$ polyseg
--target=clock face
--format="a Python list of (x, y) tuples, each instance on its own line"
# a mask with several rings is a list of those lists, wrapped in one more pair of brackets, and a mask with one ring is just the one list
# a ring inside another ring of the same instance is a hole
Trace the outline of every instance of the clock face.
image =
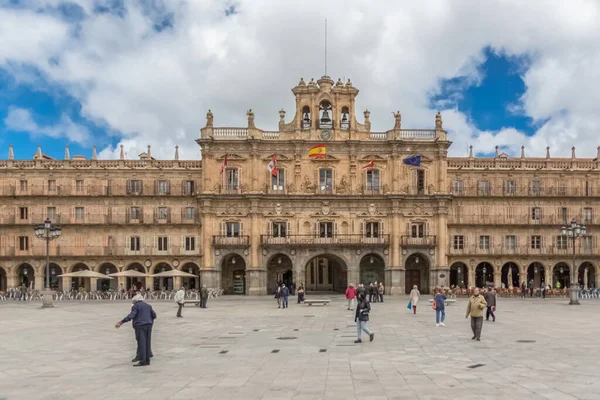
[(324, 129), (321, 133), (321, 139), (324, 140), (329, 140), (331, 137), (331, 131)]

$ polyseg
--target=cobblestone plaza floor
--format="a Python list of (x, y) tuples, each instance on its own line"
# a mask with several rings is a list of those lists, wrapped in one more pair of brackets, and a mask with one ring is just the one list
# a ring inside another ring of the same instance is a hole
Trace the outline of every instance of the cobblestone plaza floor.
[(60, 302), (55, 309), (39, 309), (39, 303), (0, 302), (0, 399), (191, 399), (195, 398), (230, 399), (600, 399), (600, 344), (598, 340), (600, 300), (583, 301), (581, 306), (567, 306), (567, 299), (499, 299), (497, 322), (484, 323), (481, 342), (472, 341), (469, 322), (464, 318), (466, 299), (459, 299), (456, 305), (447, 307), (447, 327), (435, 327), (434, 312), (424, 300), (415, 316), (406, 309), (407, 298), (387, 298), (385, 304), (374, 304), (369, 326), (375, 333), (375, 340), (355, 346), (356, 327), (341, 295), (329, 295), (333, 302), (326, 307), (291, 304), (289, 310), (278, 309), (273, 298), (226, 297), (208, 302), (209, 308), (185, 307), (183, 320), (175, 318), (176, 304), (165, 301), (151, 302), (158, 314), (152, 337), (154, 357), (151, 367), (132, 368), (130, 361), (136, 351), (133, 330), (130, 323), (116, 331), (114, 324), (129, 312), (130, 303), (123, 301)]

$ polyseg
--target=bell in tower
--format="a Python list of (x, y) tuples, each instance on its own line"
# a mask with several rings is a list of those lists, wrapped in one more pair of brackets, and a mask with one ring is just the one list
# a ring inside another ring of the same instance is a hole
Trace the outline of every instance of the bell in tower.
[(308, 106), (304, 106), (302, 112), (303, 112), (302, 125), (302, 129), (310, 129), (311, 125), (311, 122), (310, 109)]
[(333, 124), (332, 125), (332, 120), (329, 115), (329, 113), (332, 107), (330, 103), (327, 101), (323, 101), (320, 106), (321, 113), (321, 117), (319, 121), (320, 122), (319, 124), (320, 128), (331, 128)]

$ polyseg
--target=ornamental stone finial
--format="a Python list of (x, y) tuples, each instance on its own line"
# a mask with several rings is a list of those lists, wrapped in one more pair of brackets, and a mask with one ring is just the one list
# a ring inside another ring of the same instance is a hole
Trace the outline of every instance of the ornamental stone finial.
[(122, 143), (120, 146), (120, 160), (124, 160), (124, 146)]
[(177, 144), (175, 147), (175, 154), (174, 158), (175, 160), (179, 160), (179, 153), (178, 149), (179, 147)]
[[(14, 160), (14, 155), (13, 148), (12, 144), (9, 144), (9, 148), (8, 159), (10, 160)], [(600, 150), (600, 147), (599, 148)]]
[(70, 157), (69, 146), (67, 143), (65, 147), (65, 152), (64, 159), (66, 160), (70, 160)]
[(575, 159), (576, 157), (575, 148), (573, 145), (572, 150), (572, 159)]
[(551, 147), (547, 146), (546, 151), (546, 158), (549, 159), (550, 157), (550, 148)]
[(473, 158), (473, 147), (471, 144), (469, 147), (469, 158)]
[(435, 128), (436, 130), (440, 130), (443, 129), (442, 117), (440, 112), (438, 111), (435, 118)]
[(522, 146), (521, 149), (521, 158), (525, 158), (525, 146)]

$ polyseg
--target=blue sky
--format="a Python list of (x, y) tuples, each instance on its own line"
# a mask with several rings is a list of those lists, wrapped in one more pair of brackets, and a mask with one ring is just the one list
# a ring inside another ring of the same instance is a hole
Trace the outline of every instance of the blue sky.
[(370, 109), (373, 131), (384, 131), (394, 126), (390, 111), (401, 110), (404, 128), (431, 128), (437, 111), (441, 111), (452, 145), (449, 154), (464, 156), (470, 144), (478, 155), (493, 155), (495, 146), (515, 156), (524, 145), (528, 156), (543, 156), (548, 145), (553, 156), (569, 156), (571, 146), (576, 145), (578, 156), (595, 157), (600, 127), (600, 76), (600, 28), (594, 16), (600, 16), (600, 4), (583, 0), (573, 0), (568, 4), (553, 0), (543, 9), (527, 2), (465, 0), (457, 4), (428, 0), (409, 4), (384, 0), (380, 8), (366, 7), (363, 0), (308, 1), (299, 9), (290, 3), (265, 0), (210, 0), (199, 2), (184, 0), (0, 0), (0, 157), (5, 158), (12, 142), (16, 158), (30, 159), (40, 143), (45, 154), (62, 159), (67, 142), (72, 155), (91, 156), (93, 144), (102, 158), (117, 158), (121, 144), (131, 159), (151, 145), (156, 158), (171, 158), (178, 144), (182, 158), (198, 159), (200, 151), (194, 141), (205, 122), (206, 111), (212, 108), (217, 126), (245, 126), (248, 107), (254, 110), (258, 127), (268, 130), (277, 129), (278, 110), (285, 108), (287, 123), (294, 118), (294, 99), (289, 90), (301, 79), (319, 78), (323, 74), (324, 20), (328, 20), (328, 73), (334, 78), (349, 78), (360, 91), (356, 105), (356, 120), (363, 123), (363, 109)]

